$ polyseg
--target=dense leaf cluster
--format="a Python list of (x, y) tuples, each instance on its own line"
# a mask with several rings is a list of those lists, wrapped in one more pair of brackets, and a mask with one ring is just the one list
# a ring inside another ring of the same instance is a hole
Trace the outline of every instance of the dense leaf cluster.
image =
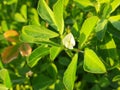
[(119, 90), (120, 88), (119, 79), (120, 81), (120, 64), (119, 66), (120, 52), (120, 0), (4, 0), (0, 2), (0, 52), (1, 56), (0, 61), (0, 90), (6, 90), (10, 89), (19, 90), (103, 90)]

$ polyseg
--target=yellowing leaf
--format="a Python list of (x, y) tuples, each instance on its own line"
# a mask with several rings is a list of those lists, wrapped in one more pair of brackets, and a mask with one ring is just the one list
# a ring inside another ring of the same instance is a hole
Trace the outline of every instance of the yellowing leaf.
[(18, 56), (19, 51), (18, 50), (18, 46), (9, 46), (6, 48), (5, 49), (2, 53), (2, 55), (1, 53), (3, 63), (8, 63), (17, 58)]
[(17, 41), (16, 38), (18, 35), (19, 35), (17, 31), (13, 30), (9, 30), (5, 32), (4, 35), (4, 36), (8, 41), (13, 42)]
[(29, 44), (25, 43), (21, 45), (19, 49), (20, 50), (20, 54), (23, 56), (29, 56), (31, 54), (32, 50), (31, 46)]

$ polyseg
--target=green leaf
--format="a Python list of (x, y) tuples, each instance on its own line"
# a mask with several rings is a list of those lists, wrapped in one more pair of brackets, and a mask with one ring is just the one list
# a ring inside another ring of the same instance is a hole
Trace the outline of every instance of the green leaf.
[(77, 66), (78, 54), (75, 54), (73, 58), (72, 59), (72, 60), (69, 65), (64, 74), (63, 81), (64, 84), (67, 90), (73, 90), (75, 79)]
[(110, 84), (110, 82), (108, 78), (106, 77), (102, 77), (101, 79), (100, 77), (99, 83), (100, 87), (108, 87)]
[(97, 0), (98, 3), (106, 3), (110, 2), (110, 0)]
[(119, 21), (120, 19), (120, 15), (116, 15), (114, 16), (110, 16), (109, 19), (110, 22)]
[(105, 18), (104, 20), (100, 20), (97, 25), (95, 29), (96, 31), (97, 37), (99, 40), (103, 40), (107, 27), (107, 22), (108, 22)]
[(49, 68), (48, 66), (47, 71), (50, 77), (54, 80), (56, 80), (57, 75), (58, 71), (56, 65), (54, 63), (50, 63)]
[(120, 31), (120, 15), (115, 15), (117, 16), (111, 16), (109, 19), (109, 20), (114, 27), (118, 30)]
[(51, 46), (50, 53), (50, 58), (52, 61), (58, 56), (61, 51), (62, 48), (60, 47), (53, 46), (52, 48)]
[(66, 66), (68, 66), (70, 62), (70, 59), (66, 57), (59, 57), (59, 61), (58, 61), (61, 65)]
[(1, 27), (2, 31), (7, 31), (8, 30), (8, 26), (6, 21), (4, 20), (2, 20), (1, 23)]
[(79, 43), (79, 47), (82, 48), (84, 44), (93, 30), (98, 20), (98, 17), (97, 16), (93, 16), (85, 20), (80, 31)]
[(20, 12), (25, 19), (27, 20), (27, 6), (24, 4), (23, 4), (20, 10)]
[(111, 2), (111, 9), (112, 7), (111, 12), (111, 13), (115, 11), (116, 9), (120, 4), (120, 0), (113, 0), (112, 4)]
[[(100, 46), (100, 49), (106, 51), (107, 54), (105, 57), (107, 57), (108, 60), (110, 61), (110, 68), (111, 68), (111, 66), (116, 65), (116, 62), (118, 64), (119, 61), (118, 61), (118, 58), (119, 56), (118, 56), (117, 49), (116, 49), (116, 45), (114, 39), (112, 38), (112, 36), (108, 35), (105, 36), (105, 38), (104, 38), (105, 40), (104, 40), (104, 44)], [(108, 56), (107, 56), (108, 55)], [(108, 63), (107, 64), (108, 64)]]
[(20, 40), (23, 42), (31, 43), (35, 43), (35, 42), (34, 38), (28, 35), (22, 33), (20, 36)]
[(42, 26), (30, 25), (28, 26), (24, 26), (22, 30), (22, 34), (27, 35), (30, 37), (34, 38), (35, 39), (43, 39), (43, 40), (56, 37), (60, 35), (59, 34), (52, 31)]
[(83, 67), (85, 71), (92, 73), (106, 73), (106, 69), (103, 63), (102, 62), (93, 50), (87, 48), (85, 49), (84, 62)]
[(97, 84), (96, 84), (90, 89), (93, 90), (101, 90), (100, 86)]
[(8, 90), (8, 88), (4, 85), (0, 84), (0, 90)]
[(103, 19), (108, 18), (110, 15), (111, 9), (111, 5), (109, 3), (105, 3), (105, 5), (101, 6), (102, 8), (101, 9), (102, 13), (101, 14)]
[(120, 31), (120, 21), (114, 21), (116, 22), (112, 22), (112, 24), (116, 29)]
[(31, 43), (42, 44), (47, 44), (51, 46), (60, 46), (60, 45), (50, 40), (45, 38), (46, 39), (40, 38), (34, 38), (25, 34), (21, 34), (23, 35), (20, 35), (20, 40), (23, 42)]
[(63, 16), (63, 12), (64, 8), (63, 10), (64, 1), (62, 0), (58, 0), (53, 7), (53, 12), (46, 3), (45, 0), (39, 0), (38, 9), (38, 13), (42, 19), (46, 20), (52, 27), (59, 31), (60, 34), (62, 34), (64, 30), (64, 23)]
[(93, 6), (93, 5), (90, 0), (73, 0), (76, 2), (82, 7), (84, 7)]
[(4, 3), (8, 5), (10, 5), (15, 3), (19, 0), (4, 0)]
[[(106, 37), (105, 41), (106, 39), (106, 43), (105, 46), (108, 51), (109, 55), (109, 58), (110, 56), (113, 60), (118, 59), (118, 53), (117, 55), (116, 45), (114, 40), (111, 36), (107, 36), (109, 37)], [(108, 40), (109, 38), (109, 42)]]
[(120, 38), (120, 31), (113, 26), (112, 23), (109, 22), (108, 25), (108, 29), (107, 29), (113, 36), (118, 38), (119, 40)]
[(46, 0), (39, 0), (37, 9), (38, 11), (38, 13), (42, 19), (46, 20), (53, 28), (57, 29), (57, 25), (56, 21), (54, 17), (55, 17), (53, 12), (48, 6), (45, 1)]
[(120, 75), (115, 75), (117, 76), (113, 77), (112, 81), (115, 82), (120, 81)]
[(16, 13), (15, 16), (15, 20), (19, 22), (26, 22), (26, 20), (20, 13)]
[(69, 2), (69, 0), (64, 0), (64, 5), (67, 6)]
[(8, 71), (5, 69), (1, 69), (0, 72), (0, 77), (3, 81), (3, 83), (7, 88), (11, 88), (12, 86), (12, 85)]
[(28, 58), (28, 62), (27, 60), (29, 66), (31, 67), (35, 66), (40, 59), (46, 55), (49, 54), (49, 48), (48, 47), (40, 46), (34, 50)]
[(62, 80), (58, 79), (57, 81), (56, 79), (55, 88), (54, 90), (65, 90), (64, 84), (63, 84)]
[(30, 19), (29, 23), (30, 21), (30, 25), (40, 25), (39, 21), (39, 17), (36, 9), (35, 8), (31, 8), (30, 11), (31, 14), (29, 15)]
[(60, 35), (42, 26), (30, 25), (28, 26), (24, 26), (22, 30), (22, 34), (20, 36), (20, 40), (25, 42), (34, 43), (46, 43), (51, 44), (49, 43), (54, 44), (56, 44), (48, 39), (53, 38), (58, 36)]
[(0, 61), (0, 69), (4, 68), (1, 60)]
[(72, 27), (71, 32), (73, 35), (75, 39), (79, 37), (79, 29), (76, 21)]
[(53, 81), (50, 77), (45, 75), (41, 73), (40, 74), (33, 78), (32, 81), (32, 86), (34, 90), (47, 90), (47, 87), (51, 85), (53, 82)]
[(63, 30), (64, 32), (64, 26), (63, 13), (64, 7), (63, 9), (64, 1), (65, 0), (58, 0), (55, 4), (53, 8), (53, 10), (56, 22), (58, 29), (59, 32), (62, 36)]

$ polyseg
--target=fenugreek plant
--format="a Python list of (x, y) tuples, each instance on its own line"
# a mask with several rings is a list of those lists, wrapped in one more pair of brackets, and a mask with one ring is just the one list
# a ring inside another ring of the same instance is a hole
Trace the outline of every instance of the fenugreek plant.
[[(1, 68), (0, 73), (1, 87), (7, 90), (8, 88), (17, 90), (21, 89), (40, 90), (103, 90), (119, 90), (120, 86), (119, 85), (120, 76), (119, 55), (120, 50), (119, 46), (120, 38), (120, 9), (119, 11), (120, 5), (120, 0), (40, 0), (34, 4), (38, 6), (33, 8), (32, 4), (32, 0), (28, 1), (21, 2), (21, 8), (19, 8), (18, 12), (14, 11), (13, 13), (15, 22), (18, 24), (14, 26), (14, 23), (8, 24), (12, 26), (8, 27), (5, 23), (8, 21), (1, 21), (1, 37), (4, 39), (1, 39), (2, 45), (7, 45), (7, 47), (1, 46), (6, 48), (1, 50), (1, 57), (2, 61), (0, 63)], [(16, 6), (19, 1), (15, 0), (11, 0), (11, 2), (6, 1), (3, 4), (7, 3), (11, 5), (15, 5)], [(16, 26), (20, 24), (20, 27)], [(24, 4), (22, 3), (27, 2)]]

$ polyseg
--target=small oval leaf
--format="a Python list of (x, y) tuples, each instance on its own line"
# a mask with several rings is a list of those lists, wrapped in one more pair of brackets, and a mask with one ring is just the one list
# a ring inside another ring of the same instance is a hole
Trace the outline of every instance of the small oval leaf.
[(28, 65), (31, 67), (35, 66), (40, 59), (44, 56), (48, 54), (49, 54), (49, 48), (48, 47), (40, 46), (34, 50), (28, 58)]
[(18, 22), (26, 22), (26, 19), (21, 15), (23, 14), (17, 13), (16, 13), (14, 18), (16, 18), (14, 19)]
[(50, 53), (50, 59), (53, 61), (58, 55), (61, 51), (61, 47), (59, 47), (53, 46), (52, 48), (51, 46)]
[(93, 50), (87, 48), (85, 49), (84, 62), (83, 67), (85, 71), (92, 73), (106, 73), (106, 69), (103, 63), (102, 62)]

